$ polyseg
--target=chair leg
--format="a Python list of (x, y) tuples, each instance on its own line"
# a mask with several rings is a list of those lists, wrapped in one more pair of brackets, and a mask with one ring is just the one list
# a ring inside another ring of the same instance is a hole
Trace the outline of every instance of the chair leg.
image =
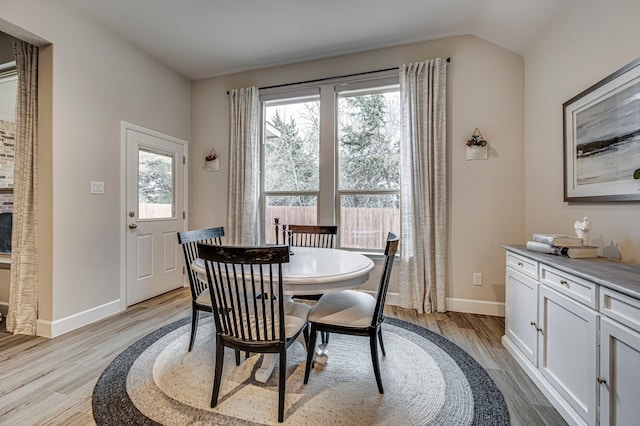
[(188, 351), (191, 352), (195, 341), (196, 331), (197, 331), (199, 315), (199, 311), (196, 307), (194, 303), (192, 303), (192, 313), (191, 330), (190, 341)]
[(239, 350), (235, 350), (235, 356), (236, 366), (239, 366), (240, 364), (240, 352)]
[(224, 347), (221, 343), (217, 337), (216, 342), (216, 358), (215, 365), (214, 382), (212, 394), (211, 405), (211, 409), (217, 405), (221, 381), (221, 377), (223, 368), (224, 354)]
[(329, 340), (329, 332), (323, 331), (321, 333), (321, 340), (324, 345), (328, 344)]
[(307, 384), (308, 382), (311, 366), (315, 353), (315, 348), (317, 337), (317, 332), (316, 328), (312, 323), (311, 330), (310, 334), (309, 343), (307, 347), (307, 357), (305, 371), (304, 380), (304, 384)]
[(370, 334), (370, 345), (371, 353), (376, 380), (379, 391), (380, 394), (384, 394), (381, 378), (379, 364), (377, 349), (377, 337), (375, 331)]
[(306, 325), (303, 330), (303, 335), (306, 347), (308, 348), (309, 346), (309, 325)]
[(378, 330), (378, 336), (381, 349), (383, 356), (386, 356), (382, 335), (382, 330), (380, 327)]
[(285, 345), (284, 350), (281, 350), (279, 358), (280, 358), (279, 375), (279, 386), (278, 393), (279, 391), (278, 414), (278, 422), (283, 422), (284, 416), (284, 406), (286, 390), (286, 359), (287, 361), (286, 353), (287, 349)]

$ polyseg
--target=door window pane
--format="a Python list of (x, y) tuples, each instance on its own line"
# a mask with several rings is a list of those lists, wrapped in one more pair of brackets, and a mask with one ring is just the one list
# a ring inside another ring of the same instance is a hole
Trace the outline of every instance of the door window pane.
[[(279, 224), (315, 225), (317, 222), (317, 196), (298, 195), (294, 196), (265, 196), (265, 235), (267, 244), (276, 244), (275, 233), (274, 219), (278, 218)], [(280, 243), (282, 244), (282, 236), (280, 235)]]
[(381, 249), (385, 247), (387, 235), (389, 231), (399, 232), (400, 226), (399, 194), (359, 195), (341, 195), (340, 218), (341, 246), (347, 248)]
[(160, 219), (173, 218), (174, 192), (174, 157), (168, 154), (155, 152), (143, 148), (139, 148), (139, 174), (138, 181), (139, 219)]

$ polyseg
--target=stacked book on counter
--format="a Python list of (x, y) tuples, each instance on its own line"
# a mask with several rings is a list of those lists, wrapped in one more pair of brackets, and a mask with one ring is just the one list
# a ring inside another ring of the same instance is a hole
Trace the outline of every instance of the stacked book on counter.
[(526, 247), (528, 250), (550, 254), (572, 258), (597, 258), (597, 251), (598, 247), (594, 246), (585, 246), (581, 238), (574, 236), (554, 234), (533, 234), (533, 240), (526, 243)]

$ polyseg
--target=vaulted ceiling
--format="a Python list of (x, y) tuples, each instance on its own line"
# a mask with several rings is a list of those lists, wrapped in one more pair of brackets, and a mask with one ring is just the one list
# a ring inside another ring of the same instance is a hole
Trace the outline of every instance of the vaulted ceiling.
[(569, 0), (259, 0), (58, 0), (71, 6), (124, 38), (159, 61), (189, 79), (196, 79), (261, 68), (458, 35), (472, 34), (521, 55)]

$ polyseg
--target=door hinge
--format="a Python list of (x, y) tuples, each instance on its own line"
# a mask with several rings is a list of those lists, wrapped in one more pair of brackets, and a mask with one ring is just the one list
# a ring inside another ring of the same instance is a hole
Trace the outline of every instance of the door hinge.
[(186, 218), (186, 213), (184, 210), (182, 213), (183, 220), (187, 219)]
[(184, 265), (182, 268), (182, 274), (185, 275), (186, 271), (186, 269)]
[(186, 164), (186, 158), (187, 157), (183, 156), (183, 165)]

